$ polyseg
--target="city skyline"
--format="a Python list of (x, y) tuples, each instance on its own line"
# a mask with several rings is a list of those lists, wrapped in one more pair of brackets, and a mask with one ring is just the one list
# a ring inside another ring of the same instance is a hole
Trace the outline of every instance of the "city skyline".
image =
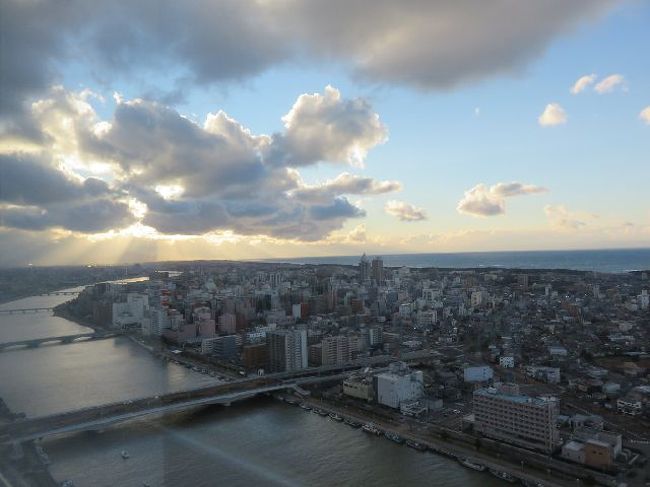
[(53, 6), (40, 2), (3, 2), (0, 119), (0, 266), (208, 259), (258, 259), (282, 257), (404, 253), (649, 247), (650, 209), (647, 193), (647, 155), (650, 136), (650, 72), (642, 60), (649, 41), (650, 6), (641, 2), (585, 1), (522, 5), (506, 1), (493, 5), (416, 2), (395, 7), (391, 2), (345, 2), (338, 8), (316, 2), (200, 2), (189, 5), (160, 4), (155, 14), (147, 1), (106, 7), (77, 2)]

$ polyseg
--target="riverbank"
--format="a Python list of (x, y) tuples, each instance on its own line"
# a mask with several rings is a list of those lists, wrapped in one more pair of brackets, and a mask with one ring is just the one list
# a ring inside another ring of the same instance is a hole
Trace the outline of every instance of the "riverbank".
[(576, 467), (568, 466), (571, 476), (565, 471), (559, 471), (552, 468), (553, 464), (550, 460), (542, 467), (534, 457), (538, 455), (531, 451), (524, 461), (520, 461), (521, 449), (507, 446), (505, 453), (495, 451), (496, 456), (485, 453), (475, 438), (473, 444), (453, 437), (458, 436), (456, 432), (442, 430), (434, 431), (432, 427), (410, 421), (398, 422), (383, 416), (371, 415), (366, 411), (339, 406), (330, 402), (307, 397), (295, 398), (295, 402), (304, 404), (311, 408), (337, 415), (344, 419), (363, 424), (373, 423), (381, 432), (400, 436), (406, 441), (410, 441), (425, 445), (429, 451), (460, 461), (468, 460), (472, 463), (484, 466), (488, 470), (504, 472), (528, 485), (555, 487), (574, 487), (577, 480), (586, 483), (596, 483), (612, 487), (618, 484), (615, 478)]

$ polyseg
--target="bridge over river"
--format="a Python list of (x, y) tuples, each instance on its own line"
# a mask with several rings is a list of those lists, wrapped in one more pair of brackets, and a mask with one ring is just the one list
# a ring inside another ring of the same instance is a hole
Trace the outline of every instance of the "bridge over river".
[(243, 380), (185, 391), (87, 408), (53, 415), (19, 420), (0, 427), (0, 443), (18, 443), (54, 435), (93, 430), (100, 430), (118, 423), (156, 414), (162, 414), (183, 411), (194, 408), (217, 404), (226, 405), (261, 394), (284, 390), (291, 390), (305, 394), (300, 386), (324, 382), (340, 380), (346, 376), (344, 373), (335, 375), (303, 377), (291, 380), (268, 379), (263, 377)]
[(0, 315), (23, 314), (32, 313), (49, 312), (53, 310), (53, 307), (35, 307), (31, 308), (24, 308), (4, 309), (0, 309)]
[(10, 342), (0, 343), (0, 352), (10, 348), (17, 348), (21, 347), (34, 348), (46, 343), (50, 343), (69, 344), (81, 339), (88, 340), (95, 340), (112, 338), (118, 335), (118, 333), (87, 332), (78, 334), (61, 336), (30, 339)]

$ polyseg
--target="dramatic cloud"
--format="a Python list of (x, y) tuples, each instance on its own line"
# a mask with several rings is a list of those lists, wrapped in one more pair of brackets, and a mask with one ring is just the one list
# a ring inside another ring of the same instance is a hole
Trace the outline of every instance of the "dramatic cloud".
[[(201, 235), (212, 232), (233, 232), (238, 235), (258, 235), (291, 240), (317, 240), (342, 227), (349, 218), (365, 217), (365, 212), (347, 199), (346, 195), (374, 195), (399, 190), (401, 186), (397, 181), (377, 181), (371, 178), (344, 173), (320, 185), (306, 185), (295, 167), (315, 164), (320, 161), (362, 163), (368, 150), (385, 139), (387, 132), (368, 103), (363, 99), (345, 100), (333, 87), (327, 87), (324, 94), (302, 95), (285, 118), (286, 131), (271, 135), (256, 135), (222, 111), (208, 114), (202, 126), (161, 103), (139, 99), (124, 100), (119, 97), (111, 120), (101, 120), (88, 101), (89, 92), (71, 93), (55, 86), (46, 98), (32, 104), (31, 116), (46, 139), (37, 149), (53, 154), (48, 160), (36, 155), (7, 154), (0, 156), (0, 203), (5, 202), (0, 213), (2, 227), (38, 230), (54, 227), (81, 233), (102, 232), (111, 229), (119, 230), (135, 222), (153, 232), (177, 235)], [(94, 174), (98, 177), (81, 177), (81, 173)]]
[(577, 213), (568, 211), (564, 205), (548, 205), (543, 208), (550, 225), (555, 228), (560, 229), (578, 230), (588, 225), (584, 217)]
[(36, 230), (56, 227), (81, 232), (97, 232), (125, 226), (135, 221), (126, 202), (114, 199), (120, 197), (120, 193), (110, 190), (106, 182), (95, 178), (75, 179), (57, 168), (48, 157), (20, 154), (0, 155), (0, 226)]
[[(612, 0), (590, 0), (527, 2), (512, 0), (458, 2), (453, 0), (410, 0), (399, 2), (388, 0), (285, 0), (277, 1), (201, 0), (182, 2), (167, 0), (138, 0), (109, 2), (24, 0), (2, 0), (0, 22), (0, 69), (3, 89), (0, 93), (0, 127), (4, 133), (35, 139), (41, 136), (26, 115), (30, 99), (43, 93), (61, 74), (69, 63), (85, 66), (99, 81), (108, 85), (117, 77), (126, 75), (132, 81), (147, 85), (153, 73), (202, 84), (238, 81), (287, 62), (338, 62), (369, 81), (410, 85), (423, 89), (443, 89), (501, 74), (520, 71), (532, 60), (538, 57), (552, 40), (574, 29), (583, 22), (596, 19), (616, 2)], [(170, 98), (183, 97), (174, 89)]]
[(549, 126), (554, 126), (564, 124), (567, 122), (567, 115), (565, 111), (559, 103), (551, 103), (547, 104), (542, 114), (538, 117), (538, 121), (540, 125), (544, 127)]
[(134, 223), (135, 219), (127, 204), (121, 203), (104, 198), (80, 202), (53, 204), (43, 208), (35, 207), (0, 207), (0, 226), (29, 230), (42, 230), (52, 228), (57, 228), (84, 233), (95, 233), (124, 227)]
[(650, 106), (648, 106), (643, 109), (639, 114), (639, 118), (646, 124), (650, 125)]
[(569, 31), (582, 21), (593, 17), (604, 10), (611, 2), (589, 1), (564, 2), (559, 0), (547, 2), (519, 2), (515, 0), (502, 0), (488, 3), (477, 1), (471, 2), (415, 0), (397, 2), (388, 0), (309, 0), (281, 2), (273, 8), (305, 43), (308, 52), (348, 61), (359, 75), (370, 80), (412, 85), (423, 89), (446, 88), (498, 74), (520, 70), (531, 59), (538, 56), (553, 37)]
[(384, 209), (387, 214), (397, 217), (401, 221), (409, 222), (425, 220), (427, 219), (426, 212), (422, 209), (402, 201), (391, 200), (386, 203)]
[(614, 74), (605, 78), (596, 84), (594, 88), (595, 91), (600, 94), (604, 94), (609, 93), (613, 91), (618, 87), (624, 88), (624, 77), (619, 74)]
[(65, 202), (95, 196), (106, 196), (110, 193), (108, 186), (104, 181), (94, 178), (88, 178), (82, 181), (71, 177), (55, 167), (49, 157), (27, 154), (0, 154), (0, 202), (21, 205), (38, 205)]
[(542, 193), (547, 191), (545, 188), (533, 185), (512, 182), (510, 183), (499, 183), (490, 187), (482, 183), (475, 186), (464, 193), (464, 197), (460, 200), (457, 206), (457, 210), (459, 213), (483, 217), (504, 214), (506, 210), (506, 198), (517, 196)]
[(590, 75), (585, 75), (579, 78), (574, 84), (570, 90), (571, 94), (575, 95), (582, 92), (594, 83), (597, 77), (596, 74), (588, 74)]
[(296, 166), (311, 164), (320, 161), (341, 162), (362, 168), (364, 160), (369, 149), (387, 140), (387, 130), (367, 102), (363, 99), (343, 100), (339, 91), (331, 86), (326, 86), (323, 94), (318, 93), (301, 95), (291, 109), (282, 119), (285, 126), (285, 132), (274, 137), (274, 158), (283, 165)]

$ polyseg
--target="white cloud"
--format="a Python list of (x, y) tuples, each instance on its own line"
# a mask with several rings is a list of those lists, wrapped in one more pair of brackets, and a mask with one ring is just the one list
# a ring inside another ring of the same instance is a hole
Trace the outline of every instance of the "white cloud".
[(483, 217), (504, 214), (506, 210), (506, 198), (517, 196), (542, 193), (547, 191), (545, 188), (538, 186), (516, 182), (509, 183), (498, 183), (490, 187), (482, 183), (478, 184), (464, 193), (464, 197), (460, 200), (457, 206), (457, 210), (459, 213)]
[(639, 118), (647, 124), (650, 125), (650, 106), (646, 106), (639, 114)]
[(588, 87), (594, 83), (596, 79), (596, 74), (588, 74), (590, 75), (585, 75), (579, 78), (573, 85), (570, 90), (571, 94), (575, 95), (580, 93), (584, 91)]
[(567, 115), (565, 111), (559, 103), (554, 102), (547, 104), (542, 114), (538, 117), (538, 121), (541, 126), (554, 126), (564, 124), (567, 122)]
[[(362, 163), (369, 149), (386, 139), (387, 131), (366, 99), (344, 99), (338, 90), (328, 86), (323, 93), (300, 96), (284, 120), (286, 130), (271, 136), (255, 134), (222, 111), (208, 114), (203, 125), (160, 103), (139, 99), (118, 99), (111, 121), (103, 121), (85, 99), (89, 94), (68, 92), (60, 87), (53, 88), (49, 97), (33, 103), (32, 116), (41, 132), (47, 134), (38, 150), (51, 154), (51, 159), (27, 159), (12, 155), (0, 156), (4, 184), (12, 190), (0, 191), (0, 205), (6, 200), (18, 207), (0, 211), (0, 226), (36, 230), (56, 227), (88, 234), (108, 231), (121, 232), (126, 226), (135, 224), (165, 235), (199, 235), (229, 232), (238, 235), (263, 235), (276, 239), (310, 241), (322, 239), (351, 219), (365, 216), (364, 209), (347, 199), (347, 195), (372, 196), (402, 189), (400, 183), (344, 173), (325, 183), (312, 186), (304, 184), (296, 167), (314, 165), (320, 161)], [(92, 179), (75, 171), (89, 173), (90, 163), (104, 165), (109, 171)], [(34, 191), (26, 182), (48, 181), (43, 190)], [(73, 168), (63, 162), (76, 161)]]
[(595, 218), (595, 216), (580, 212), (569, 211), (564, 205), (546, 205), (544, 209), (548, 222), (553, 228), (567, 230), (580, 230), (588, 225), (588, 220)]
[(624, 80), (625, 82), (623, 75), (619, 74), (613, 74), (605, 78), (595, 85), (594, 89), (597, 93), (602, 94), (609, 93), (613, 91), (618, 87), (625, 89)]
[(298, 166), (323, 161), (346, 163), (356, 167), (362, 167), (369, 149), (387, 140), (388, 131), (366, 100), (360, 98), (344, 101), (338, 89), (326, 85), (324, 92), (300, 95), (289, 112), (282, 119), (285, 126), (285, 133), (275, 136), (274, 143), (278, 146), (280, 154), (279, 162), (291, 166)]
[(425, 210), (414, 206), (408, 203), (401, 201), (391, 200), (386, 203), (384, 209), (387, 214), (397, 217), (401, 221), (410, 222), (426, 220), (427, 216)]

